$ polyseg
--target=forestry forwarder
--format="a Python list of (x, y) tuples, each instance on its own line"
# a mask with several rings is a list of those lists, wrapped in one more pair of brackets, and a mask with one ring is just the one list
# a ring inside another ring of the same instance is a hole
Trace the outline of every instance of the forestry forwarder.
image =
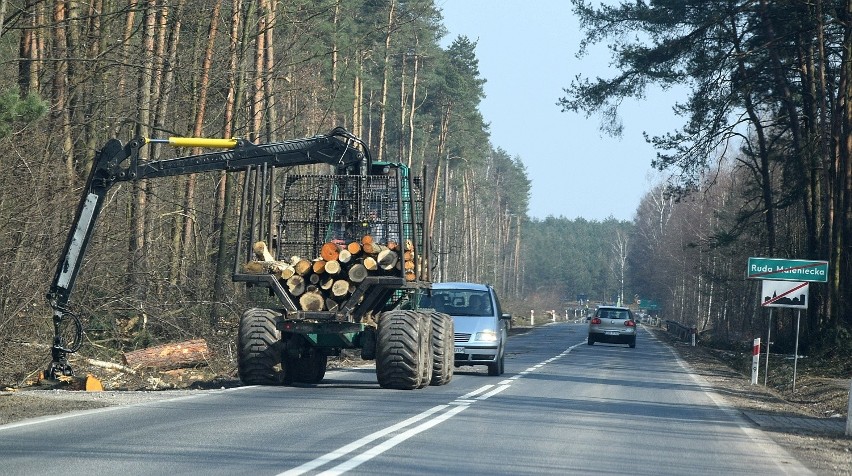
[[(240, 319), (238, 335), (238, 364), (240, 380), (246, 384), (319, 383), (324, 377), (328, 356), (339, 354), (344, 349), (360, 349), (362, 359), (375, 359), (378, 383), (385, 388), (410, 389), (449, 383), (453, 374), (453, 325), (450, 316), (429, 309), (417, 310), (420, 296), (431, 291), (428, 274), (421, 185), (402, 164), (372, 162), (365, 143), (340, 127), (325, 135), (260, 145), (239, 139), (172, 138), (166, 139), (135, 138), (125, 145), (113, 138), (96, 155), (47, 298), (53, 310), (54, 336), (51, 362), (45, 373), (50, 380), (74, 376), (66, 356), (78, 350), (84, 337), (82, 320), (68, 309), (69, 298), (107, 191), (114, 183), (214, 171), (240, 172), (244, 175), (232, 281), (266, 289), (274, 304), (247, 310)], [(151, 143), (185, 147), (221, 148), (230, 150), (147, 162), (139, 157), (141, 147)], [(337, 168), (335, 175), (291, 175), (293, 166), (325, 163)]]

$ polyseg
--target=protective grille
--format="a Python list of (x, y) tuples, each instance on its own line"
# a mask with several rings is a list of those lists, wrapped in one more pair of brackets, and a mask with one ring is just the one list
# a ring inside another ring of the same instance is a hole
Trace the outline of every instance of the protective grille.
[(400, 170), (392, 167), (387, 175), (290, 175), (285, 178), (279, 209), (277, 254), (279, 259), (288, 259), (293, 255), (310, 259), (318, 257), (322, 243), (333, 241), (342, 244), (361, 240), (366, 235), (371, 235), (376, 243), (385, 244), (392, 242), (403, 244), (408, 240), (417, 245), (421, 243), (422, 229), (423, 197), (416, 185), (413, 193), (408, 190), (407, 179), (397, 176)]

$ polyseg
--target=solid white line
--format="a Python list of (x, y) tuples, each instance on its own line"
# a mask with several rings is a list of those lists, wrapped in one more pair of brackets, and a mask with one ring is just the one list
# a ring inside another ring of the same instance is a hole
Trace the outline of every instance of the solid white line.
[(505, 390), (510, 387), (508, 386), (510, 385), (502, 385), (481, 396), (476, 399), (480, 400), (484, 400)]
[(435, 426), (440, 423), (449, 419), (469, 407), (466, 406), (457, 406), (443, 413), (437, 417), (397, 435), (378, 445), (327, 471), (321, 472), (320, 475), (339, 475), (351, 470), (412, 437)]
[(462, 396), (458, 398), (461, 399), (469, 399), (492, 388), (494, 385), (489, 384)]
[[(337, 459), (360, 448), (369, 443), (396, 431), (411, 425), (433, 414), (449, 407), (450, 406), (445, 404), (433, 407), (421, 413), (396, 424), (379, 431), (373, 433), (322, 456), (297, 467), (278, 474), (291, 476), (296, 475), (300, 475)], [(457, 408), (465, 409), (465, 405), (456, 407)]]

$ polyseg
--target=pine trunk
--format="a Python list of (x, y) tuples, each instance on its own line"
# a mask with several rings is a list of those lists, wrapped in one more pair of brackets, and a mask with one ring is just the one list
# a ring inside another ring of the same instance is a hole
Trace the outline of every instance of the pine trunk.
[(162, 370), (191, 367), (207, 364), (209, 353), (207, 342), (203, 339), (197, 339), (183, 342), (162, 345), (124, 353), (123, 358), (124, 365), (131, 368), (156, 368)]

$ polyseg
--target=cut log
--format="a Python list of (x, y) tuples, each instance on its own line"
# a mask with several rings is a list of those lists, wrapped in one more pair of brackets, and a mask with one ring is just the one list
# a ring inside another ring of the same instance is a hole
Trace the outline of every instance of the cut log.
[(330, 311), (334, 311), (333, 312), (338, 310), (340, 305), (338, 302), (331, 298), (326, 298), (325, 302), (326, 310)]
[(378, 264), (376, 260), (376, 259), (371, 256), (367, 256), (369, 257), (364, 258), (363, 263), (364, 269), (365, 267), (367, 271), (376, 271), (378, 268)]
[(317, 274), (321, 274), (325, 271), (326, 261), (327, 260), (322, 259), (318, 259), (314, 261), (313, 260), (312, 269), (313, 273)]
[(137, 373), (135, 370), (127, 366), (113, 362), (110, 362), (87, 358), (83, 359), (86, 363), (86, 364), (99, 367), (110, 370), (115, 370), (132, 375), (136, 375)]
[(350, 242), (347, 246), (347, 249), (352, 256), (356, 256), (362, 251), (361, 244), (357, 242), (353, 241), (354, 242)]
[(338, 298), (342, 298), (346, 296), (349, 292), (350, 284), (347, 280), (341, 279), (339, 280), (335, 280), (332, 286), (331, 290), (332, 296)]
[(361, 243), (362, 247), (366, 244), (370, 244), (374, 243), (374, 240), (372, 236), (370, 235), (364, 235), (361, 240)]
[(357, 263), (350, 267), (348, 273), (349, 280), (354, 283), (360, 283), (366, 278), (368, 274), (367, 270), (363, 264)]
[(334, 261), (329, 261), (325, 264), (324, 271), (329, 275), (333, 276), (338, 275), (341, 271), (340, 261), (332, 260)]
[(387, 244), (387, 248), (393, 251), (398, 251), (400, 248), (398, 243), (394, 241), (389, 241)]
[(340, 251), (340, 247), (337, 243), (331, 242), (327, 242), (322, 245), (320, 254), (322, 259), (326, 261), (330, 261), (337, 260)]
[(209, 352), (206, 340), (202, 339), (197, 339), (176, 343), (172, 343), (124, 353), (123, 360), (125, 365), (132, 368), (157, 368), (163, 370), (191, 367), (207, 364)]
[(280, 270), (276, 273), (277, 277), (283, 280), (287, 280), (295, 274), (295, 270), (293, 266), (289, 265), (283, 265)]
[(310, 272), (311, 272), (313, 266), (312, 262), (305, 259), (300, 259), (294, 266), (295, 271), (297, 275), (304, 276)]
[(303, 311), (322, 311), (325, 307), (325, 298), (316, 290), (311, 290), (313, 291), (306, 292), (299, 297), (299, 305)]
[(404, 263), (404, 269), (408, 271), (413, 271), (415, 268), (415, 264), (413, 260), (406, 260)]
[(352, 255), (352, 253), (347, 249), (342, 249), (339, 254), (337, 261), (341, 264), (347, 264), (351, 261)]
[(243, 272), (249, 274), (263, 274), (265, 271), (265, 267), (263, 263), (259, 261), (255, 261), (253, 260), (243, 264), (242, 267)]
[(305, 292), (305, 282), (303, 277), (298, 274), (295, 274), (286, 281), (289, 293), (294, 296), (297, 297), (301, 295)]
[(397, 253), (389, 249), (384, 249), (379, 253), (377, 258), (377, 262), (380, 268), (386, 271), (392, 270), (396, 266), (398, 259)]
[(275, 259), (273, 255), (269, 251), (267, 245), (264, 241), (257, 241), (253, 246), (253, 250), (259, 261), (274, 261)]
[(334, 279), (332, 276), (326, 276), (320, 280), (319, 288), (324, 291), (329, 291), (333, 285)]

